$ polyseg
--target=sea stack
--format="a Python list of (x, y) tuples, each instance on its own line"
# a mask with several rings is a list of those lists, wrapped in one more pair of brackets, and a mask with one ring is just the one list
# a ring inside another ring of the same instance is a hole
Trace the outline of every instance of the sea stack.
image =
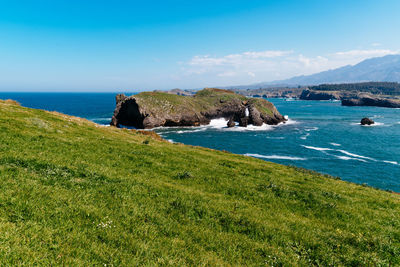
[(119, 94), (116, 98), (117, 103), (112, 120), (111, 125), (119, 127), (122, 126), (132, 126), (138, 129), (146, 129), (165, 126), (196, 126), (209, 124), (212, 119), (224, 118), (229, 121), (228, 126), (234, 127), (237, 121), (240, 126), (246, 127), (249, 124), (260, 126), (264, 123), (272, 125), (287, 121), (278, 111), (272, 103), (264, 99), (248, 98), (230, 91), (213, 88), (207, 88), (197, 92), (194, 96), (187, 96), (177, 95), (161, 92), (145, 92), (128, 97)]

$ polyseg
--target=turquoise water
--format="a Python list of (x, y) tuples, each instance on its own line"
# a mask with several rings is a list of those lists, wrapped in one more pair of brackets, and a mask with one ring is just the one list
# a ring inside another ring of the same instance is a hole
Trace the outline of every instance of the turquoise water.
[[(215, 122), (215, 126), (188, 129), (180, 128), (157, 129), (158, 133), (171, 141), (229, 151), (234, 153), (247, 155), (287, 165), (293, 165), (340, 177), (345, 180), (400, 192), (400, 109), (392, 109), (373, 107), (342, 107), (339, 102), (323, 101), (286, 101), (282, 99), (268, 99), (273, 102), (281, 113), (289, 117), (289, 123), (275, 127), (266, 127), (262, 130), (237, 128), (232, 130), (225, 127), (225, 122)], [(360, 126), (359, 121), (366, 116), (378, 122), (376, 126)]]
[[(159, 134), (171, 141), (229, 151), (283, 164), (299, 166), (340, 177), (345, 180), (400, 192), (400, 109), (392, 109), (372, 107), (341, 107), (340, 102), (320, 101), (285, 101), (281, 99), (270, 99), (282, 114), (289, 116), (289, 122), (275, 127), (271, 126), (227, 129), (224, 120), (214, 120), (211, 126), (201, 127), (155, 129)], [(0, 99), (14, 99), (18, 101), (24, 106), (62, 112), (67, 114), (86, 118), (101, 124), (109, 124), (115, 105), (115, 93), (0, 93)], [(377, 122), (376, 126), (367, 127), (359, 125), (359, 121), (366, 116), (372, 118)]]

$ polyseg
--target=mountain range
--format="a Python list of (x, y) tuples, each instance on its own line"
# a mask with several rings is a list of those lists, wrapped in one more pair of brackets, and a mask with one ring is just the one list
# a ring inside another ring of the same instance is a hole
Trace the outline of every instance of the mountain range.
[(240, 86), (232, 87), (230, 88), (245, 89), (243, 88), (252, 89), (269, 87), (284, 86), (315, 85), (326, 83), (351, 83), (375, 81), (390, 82), (400, 82), (400, 55), (389, 55), (385, 56), (367, 59), (355, 65), (349, 65), (339, 68), (308, 75), (297, 76), (289, 79), (276, 81), (259, 83), (245, 86)]

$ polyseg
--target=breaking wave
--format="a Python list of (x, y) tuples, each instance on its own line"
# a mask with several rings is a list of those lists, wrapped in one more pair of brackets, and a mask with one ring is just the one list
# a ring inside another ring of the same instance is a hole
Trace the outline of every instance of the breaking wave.
[(296, 157), (289, 156), (275, 155), (265, 155), (255, 154), (247, 153), (243, 155), (253, 157), (259, 158), (270, 159), (274, 159), (291, 160), (307, 160), (306, 158)]

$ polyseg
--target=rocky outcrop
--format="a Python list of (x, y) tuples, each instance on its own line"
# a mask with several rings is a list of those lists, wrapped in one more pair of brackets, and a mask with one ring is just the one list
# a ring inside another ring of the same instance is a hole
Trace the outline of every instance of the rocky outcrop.
[[(122, 125), (127, 126), (132, 126), (139, 129), (166, 126), (192, 126), (207, 125), (213, 119), (220, 118), (231, 119), (233, 123), (236, 122), (245, 127), (249, 124), (253, 124), (259, 126), (264, 123), (269, 124), (276, 124), (286, 121), (284, 117), (279, 113), (273, 104), (263, 99), (248, 99), (231, 91), (216, 89), (205, 89), (198, 92), (193, 96), (184, 96), (171, 94), (160, 92), (146, 92), (136, 95), (128, 97), (119, 94), (116, 99), (117, 103), (112, 120), (111, 125), (118, 127)], [(245, 111), (248, 110), (248, 117)]]
[(366, 117), (362, 119), (360, 123), (362, 124), (360, 125), (371, 125), (375, 123), (372, 119)]
[(352, 92), (336, 91), (324, 91), (310, 90), (306, 89), (308, 90), (303, 90), (303, 91), (300, 96), (301, 101), (302, 100), (341, 100), (345, 98), (354, 97), (358, 94)]
[(235, 125), (236, 125), (234, 120), (232, 119), (234, 118), (230, 118), (227, 124), (227, 127), (230, 128), (235, 127)]
[(375, 106), (379, 107), (396, 108), (400, 108), (400, 100), (382, 98), (371, 96), (362, 96), (364, 97), (347, 99), (342, 100), (342, 105), (345, 106)]

